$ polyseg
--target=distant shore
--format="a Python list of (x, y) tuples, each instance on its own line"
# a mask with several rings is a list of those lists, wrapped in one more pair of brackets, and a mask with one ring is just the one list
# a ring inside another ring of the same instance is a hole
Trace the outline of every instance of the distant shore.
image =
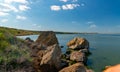
[[(31, 35), (38, 35), (42, 32), (45, 32), (43, 31), (39, 31), (25, 30), (12, 28), (3, 27), (0, 27), (0, 30), (4, 30), (8, 31), (14, 35), (17, 36)], [(99, 34), (96, 32), (90, 32), (92, 33), (86, 32), (81, 33), (79, 32), (61, 32), (55, 31), (56, 34)]]

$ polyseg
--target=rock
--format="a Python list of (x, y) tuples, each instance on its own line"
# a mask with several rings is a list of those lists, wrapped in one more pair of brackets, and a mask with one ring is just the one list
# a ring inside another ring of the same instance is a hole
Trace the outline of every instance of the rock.
[(87, 69), (86, 72), (95, 72), (91, 69)]
[(42, 32), (40, 36), (38, 38), (35, 43), (31, 45), (31, 47), (32, 53), (31, 53), (34, 60), (33, 61), (34, 66), (37, 71), (38, 72), (57, 72), (61, 67), (61, 61), (60, 57), (61, 59), (61, 53), (62, 55), (61, 50), (61, 49), (58, 43), (58, 41), (56, 37), (54, 32)]
[(61, 60), (61, 68), (67, 67), (68, 66), (68, 62), (65, 60)]
[(30, 42), (34, 42), (35, 41), (31, 40), (28, 36), (25, 40)]
[(42, 72), (53, 72), (54, 71), (55, 72), (60, 69), (61, 65), (61, 58), (60, 60), (61, 56), (61, 49), (56, 43), (55, 45), (49, 46), (45, 49), (41, 50), (38, 52), (37, 53), (37, 57), (34, 58), (34, 66), (36, 69), (41, 71)]
[(64, 48), (64, 46), (60, 46), (60, 48)]
[(74, 64), (68, 67), (64, 68), (58, 72), (86, 72), (86, 69), (82, 63), (77, 63), (75, 64)]
[(67, 43), (67, 46), (72, 49), (79, 49), (77, 50), (84, 49), (88, 49), (89, 47), (89, 43), (85, 38), (75, 37), (75, 38)]
[(90, 51), (87, 49), (82, 49), (78, 51), (85, 53), (88, 53)]
[(17, 63), (20, 64), (26, 61), (27, 61), (27, 59), (23, 57), (19, 57), (21, 58), (17, 58)]
[(41, 62), (40, 66), (41, 65), (47, 64), (55, 66), (58, 70), (60, 67), (61, 59), (60, 61), (61, 55), (61, 50), (57, 44), (56, 44), (52, 46), (49, 46), (46, 51), (48, 52), (44, 55), (43, 56)]
[(27, 45), (28, 46), (29, 46), (35, 41), (31, 40), (28, 36), (25, 40), (25, 42)]
[(56, 36), (54, 32), (50, 31), (45, 31), (47, 32), (42, 32), (36, 41), (36, 43), (38, 43), (46, 46), (55, 45), (53, 44), (58, 44), (58, 41)]
[(71, 53), (70, 56), (70, 60), (80, 62), (85, 62), (86, 60), (86, 58), (85, 53), (77, 51), (75, 51)]

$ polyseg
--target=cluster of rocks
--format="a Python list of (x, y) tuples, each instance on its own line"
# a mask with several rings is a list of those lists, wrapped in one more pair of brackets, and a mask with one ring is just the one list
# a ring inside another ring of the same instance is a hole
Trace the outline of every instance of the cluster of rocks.
[(29, 48), (30, 46), (31, 52), (31, 56), (33, 59), (33, 65), (36, 71), (37, 72), (92, 72), (92, 71), (87, 69), (84, 64), (86, 63), (87, 59), (87, 55), (89, 52), (89, 43), (86, 39), (77, 37), (72, 40), (71, 41), (67, 43), (68, 48), (65, 54), (62, 54), (61, 50), (61, 46), (60, 48), (59, 43), (56, 36), (54, 32), (50, 31), (46, 31), (48, 32), (42, 32), (38, 38), (35, 42), (28, 38), (25, 40), (27, 41), (25, 41), (28, 46)]
[(54, 32), (50, 31), (46, 31), (48, 32), (42, 32), (36, 41), (34, 43), (31, 39), (27, 38), (26, 40), (26, 44), (30, 47), (31, 51), (31, 57), (33, 57), (33, 65), (36, 71), (37, 72), (58, 72), (60, 70), (61, 66), (61, 53), (62, 55), (61, 50), (61, 48), (59, 46), (58, 41)]
[[(89, 49), (89, 43), (85, 38), (75, 37), (75, 38), (68, 42), (67, 44), (68, 48), (65, 54), (62, 55), (62, 62), (65, 63), (64, 65), (68, 67), (62, 69), (60, 72), (94, 72), (92, 70), (88, 69), (85, 67), (87, 60), (87, 56), (90, 54)], [(68, 65), (65, 65), (66, 63)]]

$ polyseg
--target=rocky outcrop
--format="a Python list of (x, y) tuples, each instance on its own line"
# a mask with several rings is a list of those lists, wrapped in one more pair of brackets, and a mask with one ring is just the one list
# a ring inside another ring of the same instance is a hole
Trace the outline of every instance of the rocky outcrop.
[(27, 38), (26, 40), (26, 44), (27, 43), (31, 50), (31, 57), (33, 57), (33, 65), (36, 71), (37, 72), (59, 72), (57, 71), (62, 72), (92, 72), (92, 71), (87, 69), (84, 65), (85, 64), (86, 64), (87, 59), (87, 55), (86, 55), (89, 51), (89, 43), (86, 39), (77, 37), (78, 38), (75, 38), (69, 42), (68, 42), (67, 46), (69, 47), (67, 50), (66, 54), (62, 55), (62, 58), (61, 56), (62, 52), (61, 54), (61, 47), (60, 47), (57, 39), (54, 32), (50, 31), (46, 32), (42, 32), (36, 41), (34, 43), (31, 39)]
[(51, 32), (45, 32), (41, 33), (37, 40), (32, 44), (31, 43), (31, 47), (30, 45), (32, 51), (31, 56), (32, 56), (34, 60), (33, 61), (34, 66), (37, 71), (38, 72), (56, 72), (60, 69), (61, 65), (61, 48), (59, 46), (58, 41), (55, 35), (55, 33), (50, 31)]
[(89, 51), (89, 43), (85, 38), (75, 37), (75, 38), (68, 42), (67, 44), (68, 48), (65, 55), (67, 59), (78, 62), (83, 62), (85, 65), (87, 60), (87, 56), (90, 52)]
[(63, 55), (62, 56), (62, 60), (64, 64), (67, 64), (63, 66), (68, 66), (59, 71), (62, 72), (93, 72), (93, 71), (88, 69), (83, 65), (85, 64), (86, 65), (87, 60), (87, 56), (89, 53), (89, 42), (84, 38), (77, 37), (67, 43), (68, 48), (65, 54)]
[(89, 43), (85, 38), (75, 37), (75, 38), (67, 43), (68, 48), (75, 49), (88, 49), (89, 47)]
[(46, 46), (50, 46), (56, 44), (58, 44), (58, 41), (56, 36), (54, 32), (50, 31), (45, 31), (47, 32), (42, 32), (36, 41), (36, 43), (41, 44)]

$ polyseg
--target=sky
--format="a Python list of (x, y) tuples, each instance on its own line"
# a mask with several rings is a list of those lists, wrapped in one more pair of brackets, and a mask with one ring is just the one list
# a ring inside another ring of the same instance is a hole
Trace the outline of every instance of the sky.
[(22, 29), (29, 30), (46, 31), (50, 30), (54, 31), (73, 32), (90, 32), (109, 33), (120, 33), (120, 0), (0, 0), (0, 26)]

